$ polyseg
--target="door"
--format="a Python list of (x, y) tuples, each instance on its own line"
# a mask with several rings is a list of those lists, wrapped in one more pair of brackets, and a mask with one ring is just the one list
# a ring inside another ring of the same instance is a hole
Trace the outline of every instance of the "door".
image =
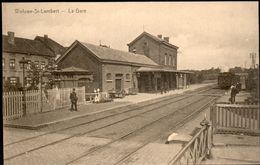
[(116, 91), (121, 91), (122, 87), (122, 79), (116, 79), (115, 82), (115, 87)]

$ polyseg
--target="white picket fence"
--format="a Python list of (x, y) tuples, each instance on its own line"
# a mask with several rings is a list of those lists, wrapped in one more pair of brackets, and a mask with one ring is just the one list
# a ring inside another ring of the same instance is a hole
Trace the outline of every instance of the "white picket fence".
[[(55, 89), (47, 90), (47, 92), (42, 91), (42, 95), (40, 91), (40, 90), (25, 91), (26, 101), (26, 114), (31, 114), (50, 111), (70, 106), (70, 98), (69, 98), (71, 91), (72, 93), (72, 88), (63, 88), (61, 89)], [(4, 92), (3, 95), (3, 119), (6, 120), (10, 120), (22, 117), (23, 113), (22, 106), (23, 100), (22, 102), (23, 93), (19, 91), (15, 92)], [(78, 87), (80, 88), (75, 88), (78, 98), (78, 105), (86, 104), (85, 103), (85, 87)]]

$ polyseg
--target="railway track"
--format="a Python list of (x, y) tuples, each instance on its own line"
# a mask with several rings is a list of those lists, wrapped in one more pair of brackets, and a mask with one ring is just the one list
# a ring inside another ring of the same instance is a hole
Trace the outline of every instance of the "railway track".
[[(161, 107), (172, 104), (179, 101), (180, 101), (193, 96), (184, 96), (186, 97), (180, 96), (175, 96), (177, 97), (167, 99), (163, 101), (159, 102), (162, 104), (160, 104), (157, 102), (154, 103), (150, 105), (148, 105), (149, 107), (153, 106), (152, 109), (149, 109), (143, 112), (139, 113), (136, 114), (118, 121), (105, 125), (101, 127), (84, 132), (77, 133), (67, 137), (44, 145), (33, 148), (32, 149), (21, 152), (18, 154), (13, 155), (4, 159), (6, 161), (10, 160), (23, 155), (27, 153), (35, 151), (45, 147), (53, 145), (58, 143), (72, 138), (77, 136), (82, 136), (89, 133), (96, 131), (100, 129), (103, 129), (110, 126), (130, 119), (141, 115), (142, 114), (148, 113), (159, 109)], [(105, 117), (101, 118), (91, 121), (84, 123), (79, 124), (81, 125), (75, 125), (69, 128), (62, 129), (47, 133), (39, 136), (26, 139), (24, 139), (21, 141), (17, 142), (7, 145), (7, 147), (12, 145), (36, 138), (49, 134), (53, 133), (53, 132), (57, 133), (61, 131), (67, 130), (72, 128), (80, 126), (94, 122), (99, 121), (103, 119), (106, 119), (110, 117), (115, 116), (122, 114), (126, 114), (126, 113), (134, 111), (135, 110), (130, 110), (117, 114), (110, 115)], [(141, 110), (141, 108), (147, 107), (147, 105), (145, 106), (136, 108), (135, 111), (140, 110)], [(134, 132), (135, 132), (139, 130), (136, 130), (131, 133), (126, 135), (125, 136), (120, 138), (121, 139), (128, 136)], [(158, 120), (151, 122), (153, 123), (161, 119), (158, 119)], [(145, 127), (151, 124), (151, 123), (148, 124), (144, 126)], [(92, 150), (93, 153), (96, 150)], [(176, 101), (176, 98), (180, 98), (178, 99)], [(206, 91), (210, 91), (211, 90), (206, 90)], [(206, 92), (205, 91), (201, 91), (204, 92)], [(144, 128), (139, 128), (142, 129)]]
[[(184, 125), (185, 123), (186, 125), (186, 122), (195, 118), (197, 114), (199, 114), (201, 112), (213, 103), (215, 102), (216, 98), (211, 99), (207, 104), (206, 104), (202, 106), (202, 107), (186, 116), (180, 121), (175, 124), (171, 130), (173, 132), (175, 132), (177, 128), (178, 128)], [(120, 165), (124, 163), (124, 161), (125, 161), (140, 150), (141, 149), (146, 146), (150, 143), (157, 140), (162, 138), (166, 136), (164, 135), (166, 134), (162, 135), (158, 137), (154, 140), (149, 141), (145, 143), (128, 154), (123, 158), (116, 162), (114, 165)]]
[[(169, 115), (169, 114), (166, 115), (154, 121), (153, 121), (134, 131), (130, 132), (129, 133), (106, 144), (96, 148), (82, 155), (81, 155), (73, 160), (69, 161), (71, 162), (66, 163), (66, 165), (71, 164), (77, 164), (77, 161), (92, 154), (92, 156), (94, 152), (98, 152), (99, 150), (103, 150), (106, 148), (110, 149), (112, 144), (116, 143), (120, 141), (125, 140), (130, 136), (135, 133), (144, 129), (147, 127), (150, 127), (151, 125), (156, 123), (167, 118), (171, 118), (175, 116), (178, 113), (182, 113), (184, 117), (186, 115), (187, 115), (184, 119), (183, 121), (182, 117), (180, 122), (179, 120), (176, 124), (171, 130), (174, 128), (176, 129), (178, 127), (184, 124), (196, 114), (197, 114), (206, 108), (209, 104), (213, 103), (216, 98), (211, 99), (204, 104), (197, 110), (191, 113), (189, 111), (186, 113), (181, 112), (186, 108), (192, 106), (193, 106), (196, 104), (201, 104), (200, 100), (201, 101), (205, 101), (205, 97), (202, 98), (200, 98), (193, 102), (178, 109)], [(163, 135), (161, 135), (156, 137), (155, 137), (148, 140), (144, 143), (137, 147), (132, 151), (127, 151), (128, 154), (126, 155), (118, 161), (114, 163), (115, 164), (119, 164), (145, 146), (153, 141), (154, 141), (159, 138), (163, 137)], [(109, 164), (113, 164), (113, 163), (114, 162), (109, 162)], [(90, 158), (86, 158), (86, 160), (88, 159)], [(173, 120), (175, 119), (174, 117)]]
[[(173, 97), (169, 96), (168, 96), (165, 98), (156, 99), (155, 102), (150, 103), (146, 104), (136, 107), (126, 110), (123, 109), (125, 108), (118, 108), (119, 110), (115, 109), (117, 110), (113, 112), (111, 111), (109, 114), (99, 118), (88, 121), (82, 122), (78, 124), (72, 125), (68, 127), (56, 129), (52, 131), (48, 131), (42, 134), (35, 136), (31, 136), (33, 137), (26, 138), (16, 141), (10, 143), (4, 144), (4, 148), (5, 147), (18, 143), (23, 142), (37, 138), (43, 136), (54, 133), (58, 133), (58, 132), (70, 129), (83, 125), (88, 124), (111, 117), (122, 114), (134, 111), (137, 111), (145, 107), (149, 106), (153, 106), (159, 104), (157, 103), (162, 103), (162, 101), (166, 102), (173, 99), (178, 98), (180, 98), (184, 96), (185, 95), (177, 95)], [(204, 89), (197, 93), (202, 93), (206, 91), (211, 90), (211, 88), (206, 87), (206, 89)], [(196, 93), (196, 91), (192, 91), (190, 95), (192, 95), (192, 93)], [(76, 119), (80, 119), (82, 117), (80, 117)], [(189, 98), (187, 97), (186, 97), (182, 99)], [(115, 112), (118, 111), (120, 112)], [(102, 111), (101, 113), (103, 113)], [(84, 118), (83, 116), (82, 118)], [(111, 114), (112, 113), (114, 114)]]

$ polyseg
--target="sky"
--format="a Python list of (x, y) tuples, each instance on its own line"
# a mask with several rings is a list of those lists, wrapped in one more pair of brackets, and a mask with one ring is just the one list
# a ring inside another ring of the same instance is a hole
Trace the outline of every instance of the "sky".
[[(259, 64), (259, 42), (258, 1), (253, 1), (249, 2), (245, 1), (237, 2), (111, 2), (61, 3), (2, 3), (2, 17), (3, 35), (10, 31), (15, 32), (15, 36), (25, 38), (33, 39), (38, 35), (42, 36), (46, 34), (51, 38), (64, 46), (69, 46), (76, 40), (99, 45), (100, 42), (115, 49), (128, 51), (127, 43), (129, 43), (144, 31), (156, 36), (161, 33), (163, 37), (170, 37), (170, 43), (179, 47), (178, 52), (178, 70), (187, 69), (195, 69), (197, 70), (214, 68), (218, 67), (225, 71), (232, 67), (239, 66), (248, 68), (251, 64), (250, 53), (255, 52), (257, 64)], [(43, 12), (51, 10), (56, 11), (56, 13)], [(82, 13), (78, 13), (79, 9)]]

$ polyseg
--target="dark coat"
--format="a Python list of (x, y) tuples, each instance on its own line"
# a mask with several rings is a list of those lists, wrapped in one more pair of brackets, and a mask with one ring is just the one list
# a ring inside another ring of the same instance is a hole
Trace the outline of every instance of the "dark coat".
[(78, 98), (76, 92), (72, 92), (70, 95), (70, 98), (71, 102), (74, 102), (72, 103), (77, 102)]

